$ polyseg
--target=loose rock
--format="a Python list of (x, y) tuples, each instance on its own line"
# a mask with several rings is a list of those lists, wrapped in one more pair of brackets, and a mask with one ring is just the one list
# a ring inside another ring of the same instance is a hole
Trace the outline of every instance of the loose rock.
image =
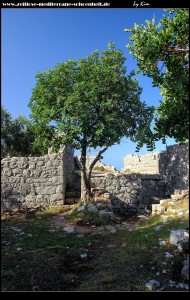
[(153, 279), (151, 280), (147, 283), (145, 285), (146, 288), (152, 291), (153, 290), (154, 290), (160, 286), (160, 282), (156, 280)]

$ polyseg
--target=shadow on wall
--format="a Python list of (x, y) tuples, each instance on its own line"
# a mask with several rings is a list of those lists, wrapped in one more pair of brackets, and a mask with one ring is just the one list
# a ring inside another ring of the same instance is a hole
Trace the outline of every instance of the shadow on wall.
[(175, 189), (188, 189), (189, 185), (189, 145), (188, 143), (184, 145), (176, 145), (168, 146), (166, 150), (160, 153), (159, 162), (159, 171), (162, 176), (163, 174), (166, 184), (166, 195), (170, 195), (173, 194)]
[(81, 178), (80, 171), (76, 170), (73, 173), (68, 176), (65, 189), (65, 204), (73, 204), (77, 203), (80, 199), (81, 195)]
[(151, 210), (151, 205), (157, 203), (162, 199), (166, 197), (165, 188), (165, 182), (162, 176), (157, 174), (105, 174), (101, 176), (96, 177), (95, 173), (92, 178), (92, 187), (96, 189), (100, 194), (109, 193), (112, 204), (115, 211), (124, 212), (122, 213), (130, 212), (134, 213), (139, 212), (146, 212)]
[(68, 205), (77, 203), (80, 199), (81, 195), (81, 173), (80, 175), (81, 166), (80, 161), (79, 161), (77, 156), (73, 156), (73, 161), (74, 171), (68, 175), (66, 180), (65, 187), (65, 195), (64, 204), (68, 204)]
[(19, 210), (22, 205), (22, 203), (23, 202), (19, 201), (19, 193), (14, 190), (12, 186), (7, 186), (3, 191), (1, 195), (1, 210), (2, 212), (7, 211)]

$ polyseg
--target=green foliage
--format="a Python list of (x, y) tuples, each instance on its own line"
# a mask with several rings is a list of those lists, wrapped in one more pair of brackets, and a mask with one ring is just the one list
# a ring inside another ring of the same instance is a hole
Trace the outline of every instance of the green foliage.
[(161, 93), (164, 99), (157, 108), (157, 113), (155, 117), (155, 125), (154, 132), (149, 131), (145, 134), (143, 143), (141, 138), (140, 148), (146, 142), (151, 148), (155, 145), (151, 141), (162, 139), (164, 144), (166, 136), (174, 137), (177, 142), (185, 142), (189, 136), (189, 115), (188, 111), (189, 103), (189, 13), (188, 9), (171, 9), (168, 14), (161, 19), (156, 26), (154, 17), (151, 21), (145, 21), (146, 25), (140, 25), (135, 24), (134, 28), (124, 30), (127, 32), (131, 32), (130, 40), (132, 43), (127, 45), (137, 62), (138, 68), (137, 73), (141, 72), (153, 80), (153, 86), (159, 87), (161, 89)]
[(12, 135), (10, 134), (12, 123), (12, 118), (10, 114), (2, 107), (1, 108), (1, 151), (3, 152), (7, 152), (11, 149), (12, 141)]
[[(32, 111), (31, 117), (32, 117), (37, 135), (36, 144), (41, 147), (47, 146), (59, 147), (60, 144), (71, 143), (75, 149), (81, 149), (111, 146), (115, 143), (119, 143), (121, 138), (125, 136), (132, 137), (137, 133), (139, 128), (143, 129), (148, 126), (152, 118), (153, 108), (147, 107), (145, 103), (139, 101), (141, 90), (136, 79), (132, 79), (132, 74), (126, 76), (126, 69), (124, 65), (125, 59), (121, 50), (116, 50), (113, 44), (109, 44), (108, 50), (103, 51), (101, 57), (98, 50), (94, 51), (91, 56), (76, 60), (71, 60), (59, 64), (51, 70), (36, 75), (37, 81), (36, 87), (33, 90), (29, 105)], [(64, 132), (64, 135), (54, 134), (57, 132)]]
[[(69, 60), (64, 63), (61, 63), (52, 69), (36, 75), (37, 83), (33, 91), (29, 104), (32, 112), (31, 116), (37, 137), (36, 138), (36, 145), (42, 149), (46, 147), (51, 147), (55, 150), (58, 150), (61, 144), (72, 144), (73, 148), (81, 150), (82, 178), (82, 191), (81, 198), (90, 200), (90, 179), (92, 168), (106, 150), (115, 143), (119, 143), (122, 137), (134, 138), (140, 129), (141, 133), (148, 128), (153, 116), (153, 107), (148, 107), (140, 101), (141, 88), (139, 86), (137, 80), (132, 78), (133, 74), (126, 76), (126, 68), (124, 65), (125, 59), (121, 50), (116, 50), (113, 44), (108, 44), (108, 50), (104, 50), (101, 56), (98, 50), (94, 51), (91, 56), (76, 60)], [(95, 148), (99, 147), (102, 148), (90, 166), (88, 177), (86, 173), (86, 156), (87, 148)]]
[(5, 155), (26, 156), (31, 154), (32, 155), (39, 155), (40, 153), (37, 149), (33, 147), (33, 143), (35, 139), (35, 134), (33, 130), (32, 125), (29, 120), (25, 119), (27, 118), (21, 115), (19, 116), (14, 120), (13, 120), (11, 115), (10, 114), (5, 108), (1, 107), (1, 148), (3, 156)]

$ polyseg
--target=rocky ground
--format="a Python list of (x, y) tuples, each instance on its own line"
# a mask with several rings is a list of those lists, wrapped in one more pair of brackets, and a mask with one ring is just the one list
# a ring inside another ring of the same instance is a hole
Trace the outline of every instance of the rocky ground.
[(117, 215), (113, 212), (109, 203), (93, 203), (86, 205), (69, 205), (62, 211), (40, 211), (30, 210), (20, 213), (16, 212), (2, 216), (2, 291), (25, 291), (54, 291), (155, 291), (189, 291), (189, 262), (188, 195), (182, 195), (176, 199), (169, 199), (160, 203), (160, 207), (153, 211), (154, 216), (136, 215)]

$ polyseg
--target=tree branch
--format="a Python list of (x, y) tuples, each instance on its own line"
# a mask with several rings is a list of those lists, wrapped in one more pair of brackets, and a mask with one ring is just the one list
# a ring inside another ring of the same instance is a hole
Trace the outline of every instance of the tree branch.
[(107, 146), (101, 150), (90, 165), (89, 168), (89, 174), (91, 174), (92, 170), (95, 165), (97, 161), (101, 159), (101, 155), (107, 150), (109, 146)]

